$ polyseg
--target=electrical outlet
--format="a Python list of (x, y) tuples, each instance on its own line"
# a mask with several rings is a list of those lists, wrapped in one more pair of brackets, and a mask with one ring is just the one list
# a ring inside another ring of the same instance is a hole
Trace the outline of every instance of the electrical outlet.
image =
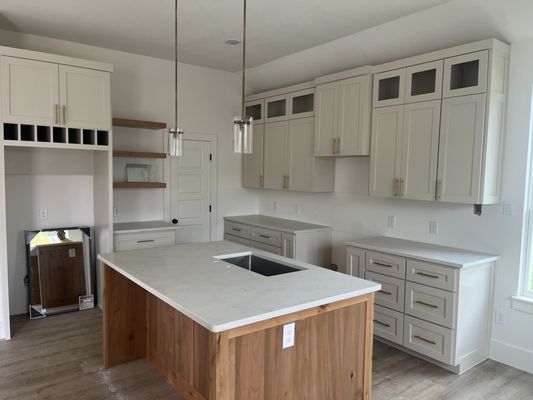
[(119, 211), (117, 207), (114, 207), (113, 210), (113, 216), (117, 216), (119, 215)]
[(502, 204), (502, 214), (508, 216), (512, 216), (513, 214), (513, 210), (512, 203), (509, 201), (504, 201)]
[(388, 216), (387, 225), (388, 228), (396, 228), (396, 216)]
[(283, 338), (282, 347), (283, 349), (288, 348), (294, 346), (295, 342), (295, 323), (293, 322), (294, 323), (287, 324), (283, 326)]
[(296, 206), (296, 210), (295, 210), (297, 215), (300, 215), (301, 213), (301, 204), (297, 204)]
[(47, 220), (48, 218), (48, 210), (46, 209), (41, 209), (40, 208), (39, 213), (40, 220)]
[(273, 210), (276, 211), (278, 210), (278, 203), (279, 202), (275, 201), (273, 203)]
[(76, 256), (76, 252), (75, 248), (70, 248), (69, 250), (68, 248), (68, 253), (70, 258), (75, 258)]
[(505, 313), (503, 309), (498, 307), (495, 312), (495, 323), (501, 325), (505, 325)]
[(436, 235), (438, 235), (439, 231), (439, 225), (437, 221), (429, 221), (429, 234)]

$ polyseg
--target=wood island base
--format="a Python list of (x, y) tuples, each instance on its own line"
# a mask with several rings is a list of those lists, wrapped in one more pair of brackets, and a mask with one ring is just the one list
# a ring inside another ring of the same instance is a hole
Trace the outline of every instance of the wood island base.
[[(211, 332), (108, 266), (103, 264), (105, 284), (103, 332), (103, 360), (105, 368), (146, 357), (172, 381), (178, 390), (186, 399), (205, 400), (275, 400), (286, 399), (324, 400), (371, 399), (371, 372), (373, 309), (374, 293), (368, 294), (217, 333)], [(293, 347), (282, 349), (283, 324), (296, 323), (295, 342)]]

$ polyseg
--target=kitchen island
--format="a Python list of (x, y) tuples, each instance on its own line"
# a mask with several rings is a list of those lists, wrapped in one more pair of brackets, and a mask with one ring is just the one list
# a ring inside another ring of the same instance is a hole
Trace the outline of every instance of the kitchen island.
[(279, 399), (337, 400), (371, 398), (372, 325), (374, 292), (381, 288), (378, 284), (228, 242), (211, 242), (98, 255), (104, 270), (104, 338), (103, 359), (105, 368), (146, 357), (172, 380), (178, 390), (188, 399), (224, 400)]

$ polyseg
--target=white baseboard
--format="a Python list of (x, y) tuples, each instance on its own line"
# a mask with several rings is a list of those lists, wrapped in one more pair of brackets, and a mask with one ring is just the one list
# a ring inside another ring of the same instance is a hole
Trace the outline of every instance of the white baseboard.
[(5, 331), (5, 325), (3, 320), (0, 320), (0, 340), (2, 340), (6, 338)]
[(491, 351), (490, 358), (494, 360), (521, 370), (525, 371), (529, 373), (533, 373), (533, 351), (506, 343), (492, 338), (491, 343)]

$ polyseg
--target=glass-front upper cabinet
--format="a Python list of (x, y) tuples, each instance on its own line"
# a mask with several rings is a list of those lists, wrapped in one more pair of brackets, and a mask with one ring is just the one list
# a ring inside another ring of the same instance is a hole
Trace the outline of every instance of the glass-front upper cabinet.
[(374, 75), (373, 107), (382, 107), (403, 104), (405, 100), (405, 69), (397, 69), (399, 70), (388, 71)]
[(266, 122), (272, 122), (286, 120), (290, 114), (289, 105), (290, 107), (289, 95), (285, 94), (284, 95), (276, 96), (265, 99), (266, 115)]
[(264, 106), (265, 102), (263, 98), (259, 100), (251, 101), (245, 103), (245, 112), (246, 116), (249, 116), (253, 118), (253, 124), (260, 124), (264, 122)]
[(291, 109), (291, 113), (292, 117), (298, 118), (309, 117), (314, 116), (314, 101), (315, 89), (313, 88), (291, 93), (290, 98)]
[(405, 103), (410, 103), (422, 101), (428, 101), (441, 99), (442, 95), (443, 64), (443, 60), (412, 66), (406, 69), (406, 80)]
[(444, 98), (482, 93), (486, 92), (487, 86), (488, 62), (488, 50), (484, 50), (479, 52), (467, 54), (450, 58), (444, 60), (444, 71), (443, 94)]

